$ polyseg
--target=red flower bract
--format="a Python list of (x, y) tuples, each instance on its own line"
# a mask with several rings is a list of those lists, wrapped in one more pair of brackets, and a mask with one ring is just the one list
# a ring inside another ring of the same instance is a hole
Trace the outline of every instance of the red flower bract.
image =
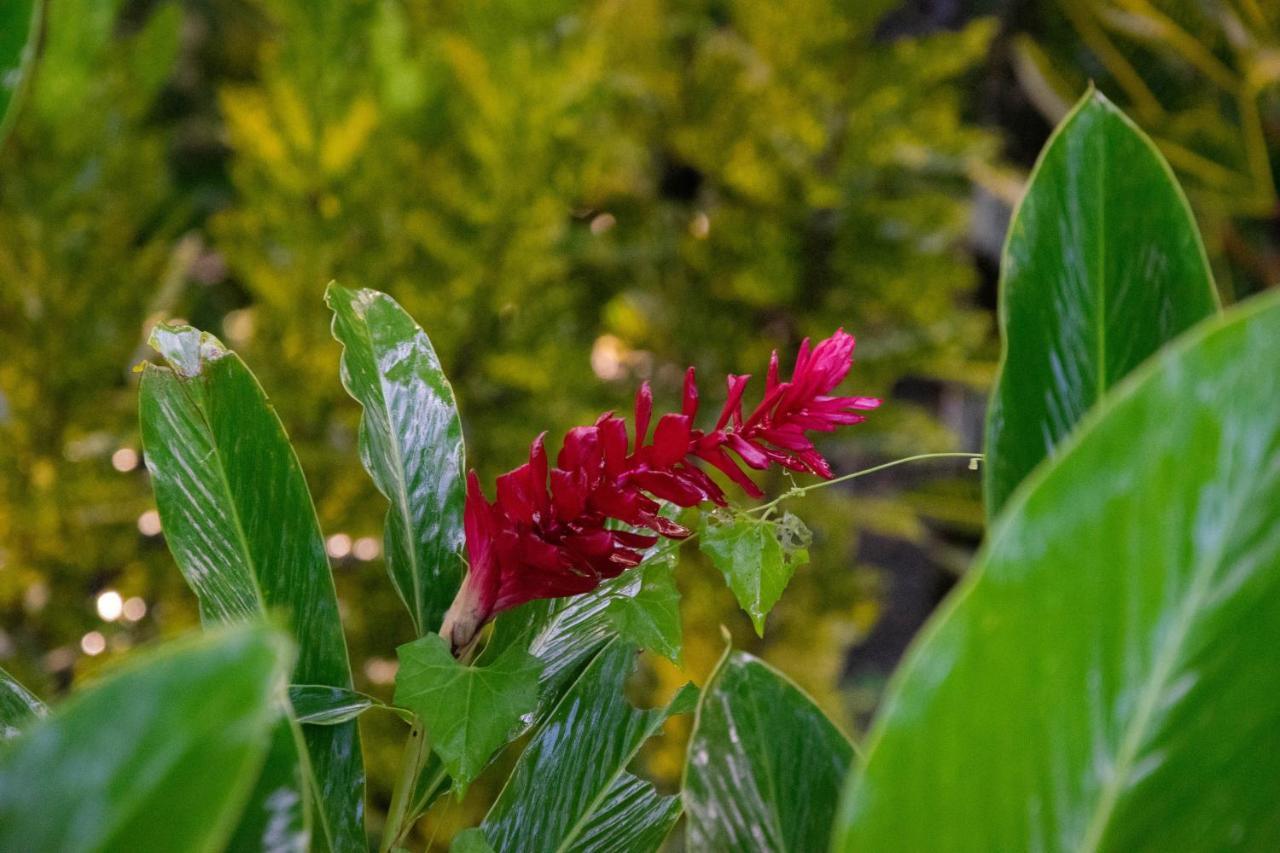
[[(875, 398), (827, 396), (850, 372), (855, 339), (841, 330), (811, 348), (808, 338), (802, 343), (791, 380), (780, 381), (777, 352), (771, 357), (763, 400), (745, 417), (742, 400), (750, 376), (728, 376), (728, 396), (711, 431), (704, 432), (692, 426), (700, 404), (692, 367), (686, 373), (681, 412), (661, 415), (649, 436), (654, 404), (648, 382), (641, 385), (636, 400), (632, 443), (624, 420), (608, 412), (593, 425), (570, 429), (554, 466), (550, 469), (542, 435), (532, 443), (529, 462), (497, 478), (496, 501), (489, 503), (474, 472), (468, 476), (464, 524), (470, 571), (440, 630), (457, 651), (471, 644), (480, 628), (497, 614), (527, 601), (580, 594), (640, 563), (643, 552), (661, 537), (684, 538), (690, 531), (660, 514), (659, 499), (686, 508), (706, 502), (725, 505), (725, 493), (698, 463), (713, 465), (752, 497), (763, 495), (741, 466), (762, 470), (773, 464), (830, 479), (831, 469), (807, 436), (864, 420), (863, 412), (881, 404)], [(606, 528), (610, 518), (645, 533)]]

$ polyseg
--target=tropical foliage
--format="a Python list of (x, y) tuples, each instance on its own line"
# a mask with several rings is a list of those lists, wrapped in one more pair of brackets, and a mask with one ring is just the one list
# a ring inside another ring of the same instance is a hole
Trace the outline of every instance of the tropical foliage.
[[(1280, 634), (1280, 375), (1269, 356), (1280, 333), (1280, 299), (1267, 295), (1220, 313), (1197, 233), (1174, 179), (1150, 141), (1109, 101), (1090, 90), (1047, 145), (1010, 228), (1001, 288), (1004, 361), (988, 423), (985, 459), (990, 532), (972, 568), (927, 626), (896, 675), (870, 735), (857, 747), (803, 690), (761, 660), (729, 647), (702, 686), (684, 685), (657, 707), (640, 709), (627, 696), (640, 649), (680, 659), (679, 592), (669, 581), (678, 540), (696, 536), (759, 628), (804, 556), (803, 526), (780, 502), (803, 514), (807, 495), (833, 480), (799, 485), (754, 508), (723, 506), (683, 458), (708, 437), (749, 463), (757, 453), (829, 476), (824, 459), (800, 439), (858, 399), (826, 396), (849, 369), (841, 337), (802, 350), (793, 373), (770, 372), (760, 417), (775, 431), (755, 433), (736, 403), (744, 383), (730, 381), (727, 411), (709, 433), (692, 430), (690, 397), (646, 445), (652, 400), (641, 389), (633, 438), (609, 416), (571, 432), (553, 470), (539, 439), (530, 462), (499, 478), (494, 504), (473, 484), (464, 502), (458, 410), (425, 331), (386, 294), (330, 288), (335, 333), (346, 346), (343, 381), (366, 408), (360, 458), (388, 502), (389, 578), (418, 627), (401, 647), (394, 706), (353, 691), (322, 533), (295, 455), (276, 414), (245, 363), (210, 334), (160, 325), (151, 340), (163, 360), (142, 370), (141, 427), (168, 543), (197, 599), (208, 633), (140, 654), (50, 712), (8, 675), (0, 695), (0, 839), (15, 849), (362, 849), (371, 830), (385, 851), (412, 844), (412, 828), (434, 801), (460, 793), (485, 771), (507, 779), (485, 815), (452, 840), (455, 851), (659, 850), (683, 816), (686, 850), (1276, 849), (1280, 675), (1269, 659)], [(386, 822), (364, 826), (364, 769), (354, 721), (372, 713), (404, 721), (405, 749)], [(674, 717), (693, 715), (680, 790), (666, 794), (637, 773), (637, 757)], [(467, 584), (514, 583), (521, 600), (489, 611), (461, 638), (439, 606), (460, 587), (455, 560), (464, 542), (470, 562), (450, 613), (479, 599)], [(1125, 201), (1138, 202), (1157, 232), (1137, 226)], [(569, 569), (584, 583), (571, 595), (559, 585)], [(615, 521), (593, 527), (579, 502)], [(600, 555), (623, 556), (618, 571), (601, 571)], [(644, 501), (681, 496), (653, 516)], [(576, 477), (600, 480), (586, 498)]]

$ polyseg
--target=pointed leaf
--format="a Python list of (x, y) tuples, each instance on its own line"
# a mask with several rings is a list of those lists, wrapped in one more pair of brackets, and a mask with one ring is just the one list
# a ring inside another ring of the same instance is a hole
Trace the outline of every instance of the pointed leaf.
[(295, 684), (290, 686), (288, 691), (295, 718), (300, 723), (314, 725), (334, 725), (355, 719), (366, 710), (376, 705), (383, 706), (382, 702), (374, 697), (353, 690), (323, 685), (301, 685)]
[[(351, 679), (332, 577), (314, 507), (294, 451), (261, 387), (243, 362), (215, 338), (191, 328), (157, 326), (151, 341), (170, 367), (146, 366), (142, 379), (140, 412), (143, 443), (167, 543), (197, 599), (205, 624), (255, 617), (269, 610), (283, 612), (300, 651), (293, 681), (351, 689)], [(363, 846), (363, 768), (356, 724), (303, 727), (317, 794), (317, 831), (335, 850)]]
[(680, 611), (680, 594), (674, 579), (675, 551), (671, 550), (660, 558), (652, 558), (634, 570), (640, 580), (640, 585), (634, 596), (618, 596), (611, 599), (606, 607), (607, 614), (618, 635), (629, 642), (662, 655), (676, 664), (680, 663), (682, 652), (682, 629)]
[(395, 703), (416, 712), (423, 720), (434, 751), (439, 755), (458, 789), (462, 792), (485, 766), (494, 752), (507, 743), (509, 733), (519, 724), (521, 717), (535, 708), (537, 702), (539, 662), (520, 648), (510, 648), (487, 666), (467, 666), (454, 659), (448, 645), (439, 635), (430, 634), (398, 648), (400, 663), (396, 681)]
[(642, 574), (634, 569), (603, 583), (590, 593), (565, 598), (534, 601), (501, 614), (495, 623), (494, 632), (480, 660), (489, 660), (511, 647), (525, 649), (541, 662), (539, 701), (536, 713), (526, 717), (526, 723), (531, 726), (548, 713), (603, 646), (618, 637), (611, 608), (617, 601), (631, 598), (640, 593)]
[(929, 626), (896, 676), (872, 734), (865, 769), (852, 783), (839, 817), (837, 850), (932, 849), (944, 837), (949, 850), (1280, 850), (1280, 670), (1273, 662), (1280, 639), (1280, 377), (1275, 354), (1280, 335), (1280, 299), (1274, 294), (1202, 325), (1129, 378), (1010, 502), (979, 561)]
[(763, 636), (765, 617), (780, 598), (796, 567), (806, 564), (809, 557), (804, 549), (786, 550), (779, 538), (779, 529), (771, 522), (740, 515), (725, 522), (708, 513), (701, 517), (698, 546), (722, 573), (743, 610), (748, 613), (759, 636)]
[(136, 655), (104, 681), (77, 694), (0, 752), (0, 849), (16, 851), (93, 850), (164, 851), (221, 851), (256, 777), (280, 711), (291, 654), (286, 640), (274, 631), (254, 626), (221, 631)]
[(345, 389), (364, 407), (360, 433), (360, 453), (364, 466), (390, 504), (385, 525), (385, 555), (391, 579), (410, 612), (420, 635), (437, 629), (461, 582), (462, 510), (465, 497), (463, 434), (454, 396), (427, 335), (391, 297), (374, 290), (351, 291), (331, 283), (325, 298), (333, 313), (332, 335), (344, 346), (340, 371)]
[(1090, 91), (1057, 129), (1042, 154), (1010, 226), (1001, 271), (999, 315), (1004, 341), (1002, 369), (990, 402), (986, 427), (985, 489), (988, 518), (994, 518), (1016, 486), (1070, 433), (1078, 421), (1107, 391), (1166, 342), (1216, 310), (1217, 297), (1194, 219), (1169, 167), (1149, 139), (1103, 96)]
[(682, 691), (667, 709), (644, 711), (632, 707), (623, 694), (624, 683), (634, 667), (636, 648), (616, 639), (599, 650), (532, 739), (500, 795), (480, 827), (495, 851), (612, 851), (638, 853), (657, 850), (680, 813), (679, 797), (660, 797), (652, 785), (626, 770), (645, 741), (660, 730), (669, 715), (689, 709), (691, 686)]
[(683, 791), (687, 823), (686, 848), (692, 850), (821, 851), (829, 842), (830, 821), (854, 752), (849, 742), (802, 691), (771, 667), (743, 652), (726, 653), (704, 688), (690, 742)]
[(8, 673), (0, 668), (0, 743), (17, 736), (26, 726), (46, 712), (44, 704)]

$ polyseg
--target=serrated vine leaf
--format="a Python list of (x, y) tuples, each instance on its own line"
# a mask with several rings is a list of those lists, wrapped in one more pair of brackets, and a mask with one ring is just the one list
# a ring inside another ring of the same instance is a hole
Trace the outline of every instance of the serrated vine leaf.
[(669, 716), (690, 711), (696, 691), (690, 686), (677, 695), (668, 708), (644, 711), (632, 707), (623, 694), (624, 683), (635, 665), (636, 647), (615, 639), (602, 647), (560, 700), (522, 754), (505, 788), (480, 826), (488, 842), (498, 853), (521, 851), (611, 851), (641, 853), (657, 850), (681, 812), (679, 797), (659, 795), (652, 785), (627, 770), (643, 743), (660, 730)]
[(485, 837), (483, 831), (478, 828), (470, 828), (458, 833), (451, 842), (450, 853), (496, 853)]
[[(298, 460), (276, 415), (257, 380), (241, 360), (214, 337), (192, 328), (157, 326), (151, 341), (168, 366), (147, 365), (141, 378), (140, 415), (143, 445), (167, 544), (198, 601), (203, 623), (212, 624), (256, 618), (267, 612), (283, 614), (299, 649), (293, 681), (351, 689), (352, 683), (334, 586), (318, 521)], [(363, 810), (364, 771), (357, 728), (353, 721), (337, 725), (304, 727), (319, 835), (336, 851), (364, 845)]]
[(281, 695), (291, 660), (290, 643), (278, 633), (259, 626), (233, 628), (137, 654), (108, 678), (74, 696), (0, 751), (0, 849), (8, 851), (130, 850), (140, 853), (223, 849), (256, 778), (282, 707)]
[(1059, 127), (1044, 150), (1011, 223), (1001, 268), (999, 315), (1004, 341), (1002, 368), (991, 398), (986, 425), (985, 493), (988, 519), (994, 518), (1018, 484), (1068, 436), (1082, 416), (1135, 367), (1184, 330), (1217, 310), (1216, 292), (1192, 213), (1168, 166), (1152, 142), (1103, 96), (1090, 90)]
[(740, 515), (724, 522), (710, 514), (704, 514), (700, 523), (698, 543), (701, 550), (722, 573), (743, 610), (749, 615), (757, 634), (763, 636), (766, 616), (779, 599), (797, 567), (808, 562), (807, 552), (804, 548), (785, 549), (779, 537), (779, 528), (772, 522)]
[(1280, 300), (1275, 293), (1198, 327), (1131, 376), (1009, 503), (978, 562), (930, 624), (894, 679), (870, 738), (865, 769), (852, 778), (837, 826), (838, 850), (933, 849), (942, 838), (953, 851), (1008, 850), (1080, 851), (1280, 849), (1280, 764), (1280, 669), (1274, 664), (1280, 633), (1280, 371), (1276, 369), (1276, 342), (1280, 340)]
[(438, 635), (430, 634), (398, 648), (400, 664), (396, 680), (395, 703), (416, 712), (423, 721), (433, 749), (440, 756), (457, 790), (461, 793), (487, 764), (493, 753), (507, 743), (509, 733), (519, 725), (522, 716), (535, 709), (538, 698), (539, 662), (521, 648), (510, 648), (487, 666), (465, 665), (454, 659), (447, 643)]
[(698, 707), (697, 725), (690, 739), (682, 794), (686, 813), (686, 849), (693, 850), (823, 851), (828, 845), (831, 822), (853, 754), (851, 743), (801, 690), (767, 664), (743, 652), (727, 652), (705, 685)]
[(682, 629), (680, 609), (680, 594), (675, 582), (675, 551), (669, 550), (661, 555), (652, 557), (633, 572), (639, 576), (639, 587), (633, 596), (615, 596), (606, 605), (607, 616), (620, 637), (642, 648), (650, 650), (680, 664), (682, 653)]
[(461, 584), (465, 455), (462, 428), (453, 393), (426, 333), (389, 295), (370, 289), (349, 290), (331, 283), (325, 298), (333, 313), (332, 334), (343, 346), (341, 376), (344, 387), (363, 406), (359, 444), (361, 462), (390, 504), (384, 530), (386, 565), (396, 590), (408, 608), (419, 635), (436, 630)]

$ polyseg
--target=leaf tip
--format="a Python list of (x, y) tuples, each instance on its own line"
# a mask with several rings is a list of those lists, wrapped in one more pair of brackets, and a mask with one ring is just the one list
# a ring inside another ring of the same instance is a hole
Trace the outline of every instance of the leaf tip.
[(149, 345), (161, 355), (177, 373), (185, 378), (193, 378), (200, 375), (205, 363), (218, 360), (231, 352), (215, 336), (187, 325), (170, 325), (159, 322), (153, 329), (148, 341)]

